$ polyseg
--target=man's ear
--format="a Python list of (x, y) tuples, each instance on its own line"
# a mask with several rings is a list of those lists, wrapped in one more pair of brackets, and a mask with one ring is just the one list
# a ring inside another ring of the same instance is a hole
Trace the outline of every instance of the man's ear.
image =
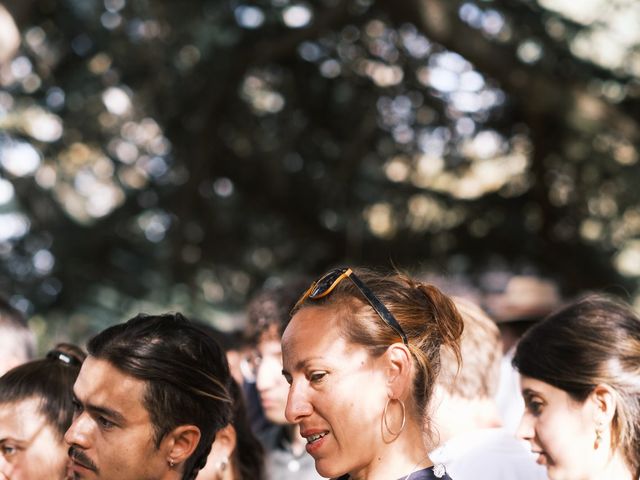
[(404, 397), (405, 393), (409, 390), (411, 379), (411, 375), (412, 361), (411, 354), (406, 346), (401, 343), (393, 343), (387, 350), (384, 356), (386, 362), (387, 382), (389, 398), (400, 399)]
[(165, 437), (167, 457), (168, 464), (180, 464), (187, 460), (193, 453), (197, 447), (201, 437), (200, 429), (194, 425), (182, 425), (177, 427), (173, 430)]

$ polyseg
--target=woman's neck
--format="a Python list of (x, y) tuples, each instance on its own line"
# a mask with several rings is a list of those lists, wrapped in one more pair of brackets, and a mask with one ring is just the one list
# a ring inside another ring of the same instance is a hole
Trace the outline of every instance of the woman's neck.
[(381, 449), (370, 464), (356, 471), (350, 473), (350, 480), (376, 480), (403, 479), (414, 472), (427, 467), (433, 465), (428, 455), (428, 451), (425, 445), (422, 430), (413, 422), (407, 422), (406, 428), (396, 439), (388, 443), (381, 444)]
[(597, 474), (591, 478), (598, 480), (603, 479), (630, 480), (637, 480), (631, 469), (624, 460), (623, 455), (619, 452), (614, 453), (610, 460), (606, 463), (601, 471), (597, 472)]

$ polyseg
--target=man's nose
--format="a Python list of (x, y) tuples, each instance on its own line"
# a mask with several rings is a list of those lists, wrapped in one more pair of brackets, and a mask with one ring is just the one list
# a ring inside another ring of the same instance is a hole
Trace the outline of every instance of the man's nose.
[(66, 432), (64, 436), (65, 441), (69, 446), (75, 445), (85, 449), (90, 447), (89, 441), (90, 423), (91, 420), (84, 414), (79, 414), (74, 419), (71, 425)]

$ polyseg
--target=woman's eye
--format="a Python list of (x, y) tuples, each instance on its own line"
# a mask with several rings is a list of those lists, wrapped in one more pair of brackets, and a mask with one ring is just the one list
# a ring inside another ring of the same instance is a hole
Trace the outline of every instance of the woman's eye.
[(528, 410), (535, 416), (539, 415), (542, 411), (543, 403), (538, 401), (529, 401), (527, 405)]

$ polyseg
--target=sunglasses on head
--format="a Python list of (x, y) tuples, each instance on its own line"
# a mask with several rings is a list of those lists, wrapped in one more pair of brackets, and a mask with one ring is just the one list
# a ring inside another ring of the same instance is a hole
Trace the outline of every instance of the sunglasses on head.
[(322, 298), (330, 294), (339, 283), (345, 278), (349, 278), (356, 287), (366, 299), (382, 320), (398, 334), (402, 340), (404, 344), (408, 346), (408, 340), (400, 324), (391, 313), (384, 305), (374, 294), (358, 277), (350, 268), (338, 268), (327, 273), (315, 282), (310, 287), (297, 302), (295, 308), (299, 306), (308, 299), (314, 300)]

